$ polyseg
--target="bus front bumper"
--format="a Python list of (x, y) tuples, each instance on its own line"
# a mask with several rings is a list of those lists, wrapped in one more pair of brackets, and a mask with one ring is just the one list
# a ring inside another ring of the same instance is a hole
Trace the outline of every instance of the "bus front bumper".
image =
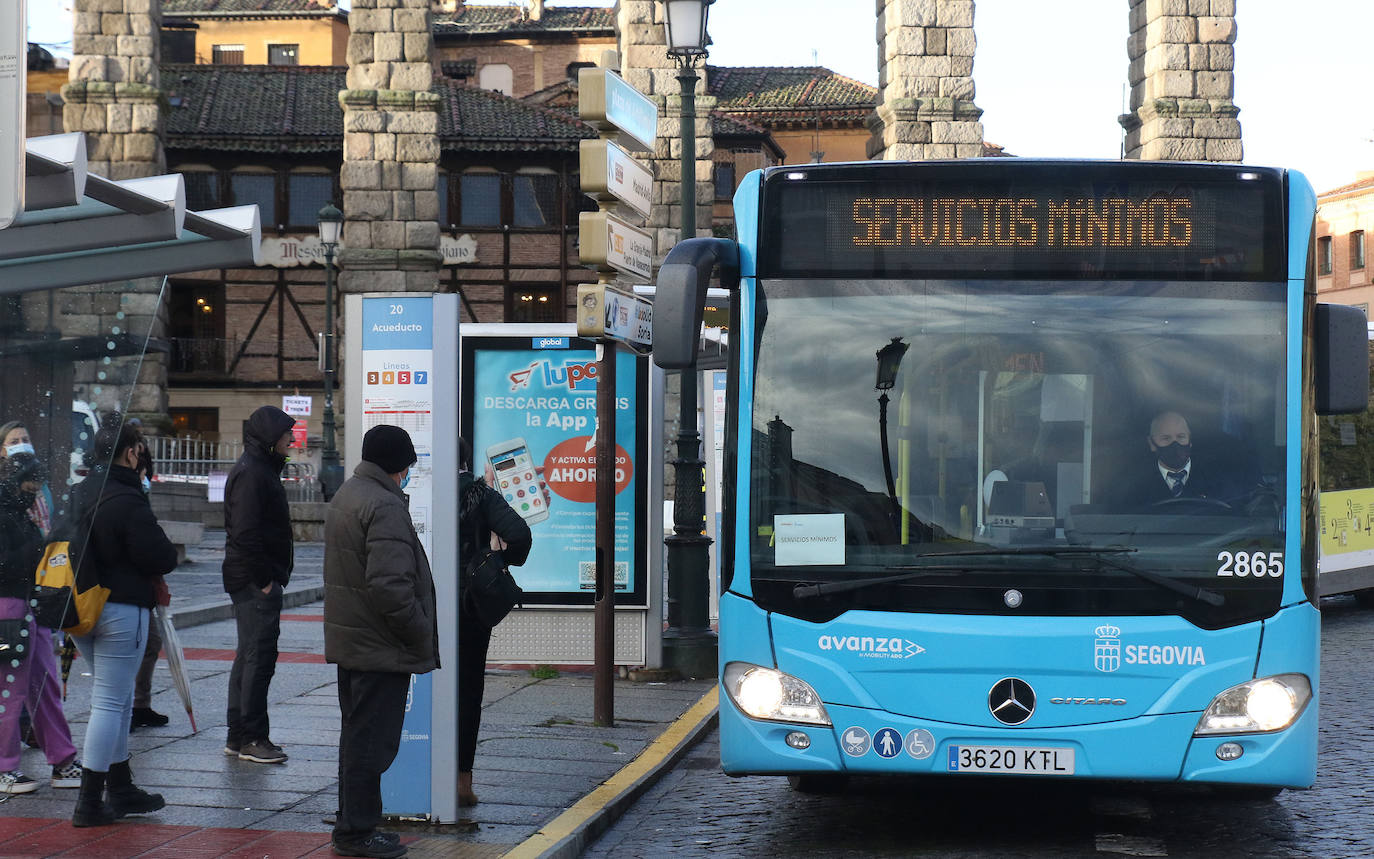
[(1128, 720), (1048, 729), (997, 729), (932, 722), (872, 710), (826, 704), (832, 726), (803, 725), (756, 720), (746, 717), (723, 692), (720, 707), (721, 768), (729, 775), (829, 773), (876, 775), (994, 775), (1223, 784), (1307, 788), (1315, 781), (1317, 709), (1310, 705), (1288, 729), (1272, 733), (1193, 737), (1200, 713), (1192, 712), (1140, 717)]

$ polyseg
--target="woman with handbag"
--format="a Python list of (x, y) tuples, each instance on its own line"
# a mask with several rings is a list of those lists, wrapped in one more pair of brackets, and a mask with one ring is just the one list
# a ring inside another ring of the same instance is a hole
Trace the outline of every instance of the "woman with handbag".
[[(524, 564), (532, 546), (532, 536), (528, 525), (500, 494), (474, 475), (472, 467), (472, 449), (468, 441), (460, 438), (459, 515), (460, 562), (464, 562), (480, 549), (493, 543), (493, 536), (499, 541), (501, 558), (508, 567)], [(473, 806), (479, 801), (472, 788), (473, 769), (480, 723), (487, 655), (492, 631), (472, 608), (466, 594), (460, 593), (458, 674), (459, 768), (458, 798), (460, 806)], [(460, 575), (460, 592), (464, 584)]]
[(0, 700), (0, 794), (20, 794), (35, 791), (40, 783), (24, 774), (19, 766), (21, 757), (21, 713), (26, 706), (31, 716), (33, 735), (51, 767), (51, 785), (55, 788), (77, 788), (80, 784), (80, 763), (62, 707), (59, 677), (51, 630), (36, 622), (30, 600), (34, 591), (34, 575), (50, 525), (50, 503), (43, 504), (43, 469), (35, 455), (26, 429), (16, 421), (0, 426), (0, 627), (6, 627), (27, 648), (16, 666), (12, 656), (0, 683), (10, 696)]
[(133, 784), (129, 763), (128, 739), (136, 674), (143, 657), (155, 598), (154, 579), (175, 569), (178, 553), (158, 524), (136, 470), (144, 446), (137, 426), (116, 421), (106, 422), (95, 438), (96, 470), (75, 489), (75, 516), (90, 517), (89, 535), (80, 561), (82, 574), (93, 563), (101, 586), (110, 591), (92, 631), (76, 640), (92, 667), (91, 713), (84, 744), (80, 792), (72, 821), (78, 827), (105, 825), (120, 817), (159, 810), (166, 804), (160, 794), (149, 794)]

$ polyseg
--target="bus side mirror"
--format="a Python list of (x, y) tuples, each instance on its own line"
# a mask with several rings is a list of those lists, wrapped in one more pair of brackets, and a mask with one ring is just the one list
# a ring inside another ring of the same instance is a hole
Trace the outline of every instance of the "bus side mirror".
[(697, 355), (708, 284), (715, 267), (720, 266), (722, 285), (735, 289), (739, 279), (738, 248), (733, 241), (717, 238), (694, 238), (679, 242), (669, 253), (660, 268), (656, 284), (652, 325), (652, 354), (655, 365), (667, 369), (684, 369), (696, 366)]
[(1369, 384), (1369, 337), (1365, 313), (1357, 307), (1335, 304), (1316, 304), (1313, 329), (1314, 341), (1314, 380), (1315, 410), (1318, 415), (1362, 413), (1368, 406)]

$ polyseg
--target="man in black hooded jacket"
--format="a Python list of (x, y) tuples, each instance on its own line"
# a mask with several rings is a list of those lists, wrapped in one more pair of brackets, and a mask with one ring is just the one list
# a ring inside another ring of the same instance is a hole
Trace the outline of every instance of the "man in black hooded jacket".
[(262, 406), (253, 412), (246, 424), (244, 450), (228, 477), (225, 487), (226, 554), (222, 567), (224, 587), (233, 602), (237, 628), (237, 648), (229, 679), (226, 754), (257, 763), (284, 763), (288, 756), (269, 739), (268, 692), (277, 661), (283, 588), (288, 584), (293, 565), (293, 544), (289, 506), (281, 479), (295, 420), (276, 407)]

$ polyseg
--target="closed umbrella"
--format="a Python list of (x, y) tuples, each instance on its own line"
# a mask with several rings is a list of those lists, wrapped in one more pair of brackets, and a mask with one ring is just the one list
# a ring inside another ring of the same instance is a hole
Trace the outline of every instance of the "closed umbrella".
[(77, 648), (71, 636), (64, 633), (63, 641), (60, 651), (60, 663), (62, 686), (62, 699), (66, 701), (69, 676), (74, 660), (77, 654)]
[(190, 682), (185, 663), (184, 653), (170, 615), (164, 606), (158, 605), (152, 608), (162, 636), (162, 646), (174, 684), (190, 721), (193, 734), (197, 731), (194, 718)]

